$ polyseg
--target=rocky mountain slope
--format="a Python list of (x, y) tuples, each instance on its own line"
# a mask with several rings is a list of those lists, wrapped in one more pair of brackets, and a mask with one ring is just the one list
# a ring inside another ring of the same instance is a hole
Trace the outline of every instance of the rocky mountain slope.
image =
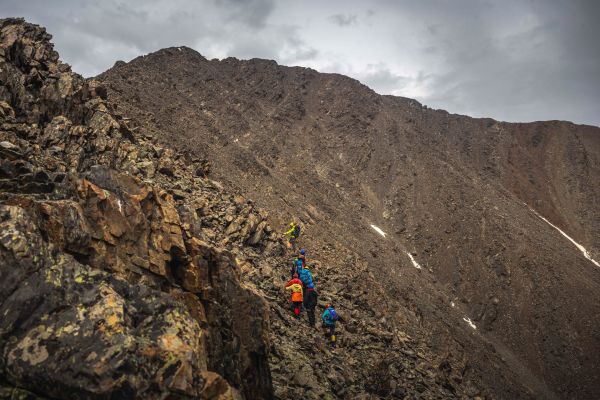
[[(188, 48), (172, 48), (116, 66), (95, 80), (84, 80), (60, 62), (44, 29), (17, 19), (0, 20), (0, 398), (366, 398), (593, 398), (598, 391), (600, 338), (598, 334), (600, 270), (549, 221), (586, 248), (592, 260), (598, 260), (598, 189), (600, 142), (599, 129), (555, 122), (516, 125), (477, 120), (425, 109), (412, 100), (379, 96), (354, 80), (300, 68), (285, 68), (268, 61), (209, 61)], [(340, 311), (339, 346), (330, 350), (321, 334), (291, 316), (283, 286), (288, 276), (291, 255), (278, 234), (291, 217), (301, 220), (305, 231), (300, 244), (307, 248), (321, 297), (319, 309), (330, 300)]]
[[(203, 160), (211, 169), (212, 176), (253, 199), (270, 213), (273, 225), (282, 229), (290, 218), (299, 218), (306, 228), (304, 243), (320, 261), (319, 279), (337, 278), (340, 283), (323, 287), (349, 299), (348, 312), (358, 305), (360, 296), (379, 292), (387, 299), (365, 319), (378, 320), (423, 339), (441, 371), (447, 360), (463, 365), (462, 374), (480, 375), (481, 383), (499, 398), (595, 398), (600, 389), (600, 338), (596, 327), (600, 317), (600, 268), (600, 207), (600, 128), (556, 121), (516, 124), (464, 117), (426, 108), (414, 100), (378, 95), (353, 79), (333, 74), (320, 74), (310, 69), (282, 67), (269, 60), (208, 60), (189, 48), (175, 47), (137, 58), (128, 64), (120, 62), (97, 78), (107, 86), (109, 99), (150, 136)], [(362, 268), (373, 278), (368, 283), (354, 277)], [(383, 237), (371, 225), (382, 229)]]
[(292, 318), (282, 286), (288, 276), (291, 255), (270, 225), (268, 213), (243, 196), (226, 191), (222, 184), (206, 177), (209, 167), (206, 160), (163, 143), (145, 127), (121, 114), (107, 98), (106, 88), (96, 80), (86, 81), (60, 61), (44, 29), (17, 19), (0, 20), (0, 313), (0, 399), (160, 398), (257, 399), (301, 397), (310, 398), (358, 398), (411, 397), (434, 398), (492, 396), (464, 358), (446, 355), (441, 365), (417, 325), (404, 329), (387, 315), (397, 305), (380, 287), (366, 263), (348, 253), (346, 260), (354, 265), (342, 274), (312, 258), (321, 294), (320, 310), (325, 301), (334, 301), (341, 313), (340, 348), (329, 349), (321, 333)]

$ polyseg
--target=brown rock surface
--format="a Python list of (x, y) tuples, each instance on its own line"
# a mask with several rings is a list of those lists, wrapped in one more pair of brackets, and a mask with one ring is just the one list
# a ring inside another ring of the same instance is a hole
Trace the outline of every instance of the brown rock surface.
[(17, 206), (0, 206), (0, 276), (2, 280), (2, 327), (0, 331), (3, 355), (0, 366), (4, 372), (2, 379), (13, 385), (50, 398), (105, 398), (109, 397), (158, 398), (171, 393), (190, 398), (198, 397), (203, 380), (201, 373), (207, 362), (205, 353), (201, 347), (204, 335), (197, 321), (192, 318), (184, 307), (165, 294), (143, 285), (131, 284), (114, 276), (78, 263), (73, 257), (56, 251), (41, 238), (38, 228), (23, 209)]

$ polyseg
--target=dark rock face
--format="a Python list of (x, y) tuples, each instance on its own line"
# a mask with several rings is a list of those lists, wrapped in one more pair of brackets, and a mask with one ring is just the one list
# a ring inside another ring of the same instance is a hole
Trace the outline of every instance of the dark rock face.
[[(265, 216), (247, 204), (231, 208), (233, 199), (207, 179), (197, 177), (196, 171), (205, 167), (201, 162), (175, 158), (171, 150), (154, 144), (128, 127), (127, 121), (113, 111), (100, 84), (87, 82), (60, 63), (44, 29), (15, 19), (0, 20), (0, 105), (0, 155), (0, 300), (2, 316), (0, 323), (0, 397), (17, 395), (56, 398), (271, 398), (272, 389), (268, 362), (269, 348), (267, 308), (262, 298), (240, 284), (239, 259), (222, 246), (229, 241), (239, 243), (250, 242), (258, 249), (278, 245), (265, 232)], [(236, 235), (225, 235), (219, 216), (210, 210), (230, 208), (229, 216), (240, 226)], [(171, 173), (163, 175), (161, 166), (169, 165)]]

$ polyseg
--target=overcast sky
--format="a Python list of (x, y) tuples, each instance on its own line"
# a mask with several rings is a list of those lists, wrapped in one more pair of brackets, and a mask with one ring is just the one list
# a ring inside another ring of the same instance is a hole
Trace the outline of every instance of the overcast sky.
[(208, 58), (221, 58), (232, 56), (243, 59), (257, 57), (277, 60), (280, 64), (308, 66), (323, 72), (337, 72), (356, 78), (382, 94), (391, 94), (414, 98), (431, 107), (474, 116), (487, 116), (506, 121), (524, 121), (560, 119), (600, 126), (600, 0), (383, 0), (379, 1), (237, 0), (147, 0), (143, 1), (125, 0), (0, 0), (0, 16), (22, 16), (31, 21), (47, 27), (63, 60), (84, 76), (93, 76), (112, 66), (116, 60), (126, 60), (166, 47), (186, 45), (195, 49)]

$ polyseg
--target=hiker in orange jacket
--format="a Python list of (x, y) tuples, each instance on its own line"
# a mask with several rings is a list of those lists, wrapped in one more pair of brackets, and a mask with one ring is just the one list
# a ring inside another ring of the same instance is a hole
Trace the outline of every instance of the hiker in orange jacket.
[(294, 273), (292, 281), (291, 279), (285, 286), (285, 290), (291, 290), (292, 294), (291, 293), (291, 298), (294, 315), (297, 317), (299, 317), (302, 304), (303, 300), (303, 286), (302, 282), (298, 278), (298, 273)]

